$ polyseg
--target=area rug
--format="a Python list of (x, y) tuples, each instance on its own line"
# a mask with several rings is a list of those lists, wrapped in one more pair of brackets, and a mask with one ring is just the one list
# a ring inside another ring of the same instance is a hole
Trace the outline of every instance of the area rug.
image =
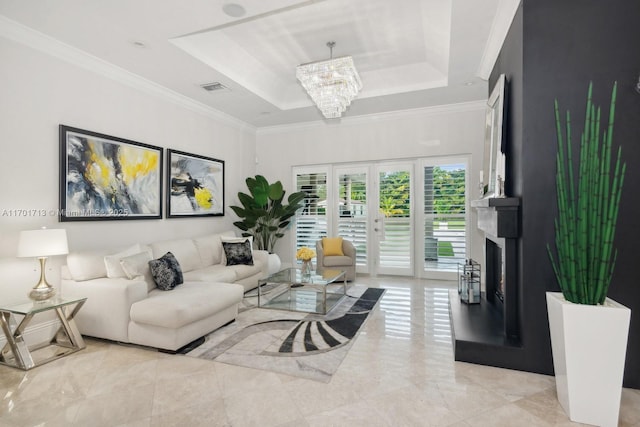
[(347, 295), (326, 315), (322, 315), (257, 308), (257, 298), (250, 293), (245, 296), (241, 309), (236, 321), (213, 332), (205, 337), (204, 343), (189, 351), (184, 355), (237, 365), (276, 372), (323, 382), (329, 382), (349, 350), (362, 327), (384, 293), (384, 289), (367, 287), (360, 285), (353, 285), (348, 288)]

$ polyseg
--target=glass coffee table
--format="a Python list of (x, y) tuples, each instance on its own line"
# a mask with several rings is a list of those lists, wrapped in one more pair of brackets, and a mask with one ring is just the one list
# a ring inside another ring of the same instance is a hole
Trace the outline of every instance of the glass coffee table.
[(287, 268), (260, 280), (258, 288), (258, 307), (294, 311), (324, 314), (328, 313), (346, 294), (347, 282), (345, 272), (341, 270), (325, 270), (321, 272), (313, 272), (308, 275), (303, 275), (300, 269), (294, 268)]

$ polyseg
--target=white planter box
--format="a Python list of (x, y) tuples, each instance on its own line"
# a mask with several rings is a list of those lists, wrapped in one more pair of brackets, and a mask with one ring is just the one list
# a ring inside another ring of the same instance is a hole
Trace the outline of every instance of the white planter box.
[(603, 306), (582, 305), (567, 302), (560, 292), (546, 292), (558, 400), (572, 421), (600, 426), (618, 426), (618, 421), (630, 317), (630, 309), (608, 298)]

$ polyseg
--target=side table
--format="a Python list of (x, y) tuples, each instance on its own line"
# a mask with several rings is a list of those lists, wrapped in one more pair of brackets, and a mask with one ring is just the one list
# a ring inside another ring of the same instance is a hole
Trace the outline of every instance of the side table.
[[(31, 302), (9, 306), (0, 305), (0, 325), (7, 341), (0, 353), (0, 364), (27, 370), (70, 354), (85, 348), (85, 343), (75, 324), (74, 317), (85, 302), (87, 298), (65, 298), (57, 297), (50, 300), (39, 302)], [(25, 342), (23, 334), (31, 321), (36, 315), (54, 310), (61, 325), (49, 342), (34, 346), (30, 349)]]

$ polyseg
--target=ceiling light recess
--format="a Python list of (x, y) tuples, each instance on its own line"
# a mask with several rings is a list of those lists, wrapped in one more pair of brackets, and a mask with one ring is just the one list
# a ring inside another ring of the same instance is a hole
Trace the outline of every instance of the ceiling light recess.
[(320, 110), (326, 119), (339, 118), (362, 88), (362, 83), (351, 56), (333, 58), (333, 49), (335, 42), (331, 41), (326, 44), (330, 50), (330, 59), (300, 65), (296, 67), (296, 77)]
[(238, 18), (244, 16), (246, 13), (246, 11), (242, 5), (235, 3), (228, 3), (223, 5), (222, 9), (225, 14), (231, 17)]

